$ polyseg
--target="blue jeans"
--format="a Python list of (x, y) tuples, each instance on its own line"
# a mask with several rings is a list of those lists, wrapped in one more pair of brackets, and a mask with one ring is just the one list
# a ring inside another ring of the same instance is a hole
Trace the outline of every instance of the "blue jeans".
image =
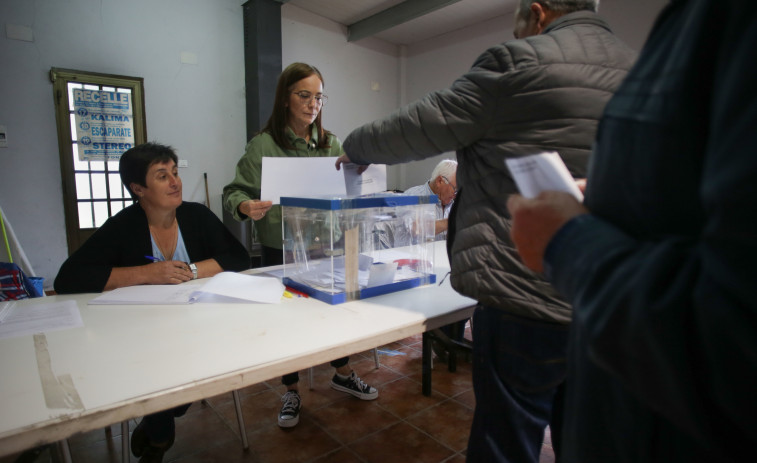
[(546, 426), (550, 424), (555, 454), (560, 444), (563, 388), (566, 375), (566, 358), (569, 326), (549, 323), (513, 316), (499, 309), (478, 305), (473, 316), (473, 382), (476, 404), (467, 453), (467, 462), (538, 463)]

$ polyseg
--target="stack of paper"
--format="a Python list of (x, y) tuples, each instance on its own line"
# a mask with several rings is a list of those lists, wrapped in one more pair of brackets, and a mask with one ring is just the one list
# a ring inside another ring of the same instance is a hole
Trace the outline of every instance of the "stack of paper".
[(218, 302), (235, 303), (243, 302), (280, 303), (285, 287), (277, 278), (256, 276), (230, 272), (222, 272), (203, 283), (190, 282), (178, 285), (150, 285), (123, 287), (103, 294), (89, 301), (89, 305), (117, 305), (188, 304), (198, 302)]

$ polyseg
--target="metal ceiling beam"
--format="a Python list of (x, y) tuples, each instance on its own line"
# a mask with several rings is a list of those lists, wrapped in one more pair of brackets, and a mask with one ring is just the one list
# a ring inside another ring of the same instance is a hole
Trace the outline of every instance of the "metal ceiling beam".
[(407, 0), (403, 2), (369, 17), (348, 26), (348, 41), (353, 42), (368, 37), (372, 36), (378, 33), (452, 4), (456, 3), (461, 0)]

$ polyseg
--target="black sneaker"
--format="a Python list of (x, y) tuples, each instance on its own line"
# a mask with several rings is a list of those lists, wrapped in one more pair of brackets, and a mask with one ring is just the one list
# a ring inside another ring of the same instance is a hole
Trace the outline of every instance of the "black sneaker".
[(363, 400), (375, 400), (378, 396), (378, 391), (365, 383), (352, 371), (349, 377), (342, 381), (336, 373), (331, 380), (331, 387), (336, 390), (350, 394)]
[(278, 425), (283, 428), (295, 427), (299, 421), (299, 416), (301, 408), (301, 400), (298, 391), (291, 390), (293, 391), (287, 391), (281, 399), (283, 404), (278, 417)]

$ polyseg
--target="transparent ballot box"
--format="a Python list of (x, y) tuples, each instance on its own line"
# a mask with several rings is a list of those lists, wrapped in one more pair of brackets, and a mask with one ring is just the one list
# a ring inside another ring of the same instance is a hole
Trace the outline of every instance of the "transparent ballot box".
[(370, 297), (435, 282), (437, 277), (433, 274), (434, 230), (437, 197), (388, 194), (354, 197), (323, 197), (311, 198), (281, 197), (284, 259), (283, 276), (284, 284), (320, 300), (333, 304)]

